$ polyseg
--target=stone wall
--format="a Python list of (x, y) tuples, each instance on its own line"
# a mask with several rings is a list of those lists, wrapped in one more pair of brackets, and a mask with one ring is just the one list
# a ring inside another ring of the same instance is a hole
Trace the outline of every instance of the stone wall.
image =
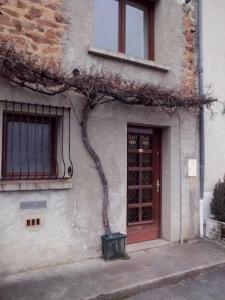
[(49, 0), (0, 0), (0, 42), (6, 43), (14, 45), (17, 51), (25, 52), (33, 57), (40, 64), (54, 69), (59, 62), (62, 54), (61, 42), (65, 30), (66, 22), (61, 12), (62, 0), (57, 0), (53, 1)]
[(196, 92), (197, 88), (198, 77), (197, 76), (197, 62), (196, 47), (197, 31), (196, 27), (197, 23), (196, 18), (197, 11), (195, 3), (195, 1), (192, 2), (194, 3), (184, 7), (184, 23), (183, 21), (184, 29), (184, 39), (185, 43), (184, 58), (184, 74), (182, 82), (182, 86), (187, 92), (191, 93)]

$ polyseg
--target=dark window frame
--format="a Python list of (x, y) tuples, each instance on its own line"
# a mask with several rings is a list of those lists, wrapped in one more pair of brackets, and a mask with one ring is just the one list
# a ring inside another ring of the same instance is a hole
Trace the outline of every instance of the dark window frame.
[[(50, 179), (57, 179), (57, 165), (56, 161), (57, 149), (57, 131), (58, 117), (54, 116), (49, 116), (47, 115), (43, 116), (36, 114), (23, 113), (15, 112), (16, 113), (10, 112), (4, 112), (3, 117), (3, 123), (2, 146), (3, 144), (2, 151), (2, 158), (3, 156), (2, 165), (2, 180), (27, 180)], [(7, 157), (9, 154), (7, 150), (8, 126), (9, 121), (22, 122), (28, 123), (43, 124), (49, 124), (51, 132), (50, 163), (51, 163), (50, 168), (50, 172), (38, 172), (40, 171), (34, 172), (19, 172), (8, 172), (7, 167)]]
[[(154, 6), (155, 8), (154, 2), (146, 0), (130, 0), (130, 2), (131, 2), (145, 6), (148, 10), (148, 40), (147, 59), (152, 60), (154, 60), (155, 56), (154, 45), (154, 38), (155, 40), (154, 33)], [(118, 52), (126, 54), (126, 6), (127, 0), (117, 0), (119, 3), (119, 16), (118, 23), (119, 21), (118, 28)]]

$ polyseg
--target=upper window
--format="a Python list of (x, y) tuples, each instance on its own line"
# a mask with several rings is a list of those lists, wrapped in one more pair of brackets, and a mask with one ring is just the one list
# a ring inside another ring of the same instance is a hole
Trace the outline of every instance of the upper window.
[(95, 0), (95, 46), (98, 47), (114, 51), (118, 51), (124, 53), (137, 57), (154, 60), (154, 3), (146, 0), (135, 1), (121, 0)]

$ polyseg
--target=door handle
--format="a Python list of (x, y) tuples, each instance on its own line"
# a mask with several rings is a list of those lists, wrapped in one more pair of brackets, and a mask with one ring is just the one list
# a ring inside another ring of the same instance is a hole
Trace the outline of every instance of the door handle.
[(160, 190), (160, 183), (158, 179), (156, 184), (157, 190), (158, 193)]

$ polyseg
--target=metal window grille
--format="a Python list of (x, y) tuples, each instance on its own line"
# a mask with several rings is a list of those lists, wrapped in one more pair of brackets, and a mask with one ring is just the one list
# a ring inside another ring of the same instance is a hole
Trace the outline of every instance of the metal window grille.
[(64, 107), (43, 105), (18, 102), (9, 102), (5, 101), (4, 104), (2, 133), (2, 180), (31, 180), (54, 179), (60, 179), (71, 178), (73, 174), (73, 166), (71, 158), (70, 139), (71, 124), (70, 123), (70, 108)]

